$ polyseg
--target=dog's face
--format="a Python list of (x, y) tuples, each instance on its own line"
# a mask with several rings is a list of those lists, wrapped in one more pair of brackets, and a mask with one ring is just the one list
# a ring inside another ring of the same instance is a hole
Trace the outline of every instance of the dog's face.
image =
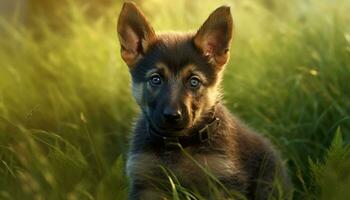
[(133, 94), (137, 102), (140, 106), (145, 116), (154, 127), (160, 131), (172, 133), (181, 131), (192, 127), (203, 120), (210, 115), (213, 108), (219, 97), (219, 85), (223, 69), (229, 57), (229, 47), (232, 36), (232, 19), (229, 7), (221, 7), (213, 12), (199, 30), (195, 33), (182, 34), (180, 33), (156, 34), (140, 10), (132, 3), (125, 3), (122, 9), (118, 22), (118, 34), (121, 45), (121, 54), (123, 59), (129, 67), (132, 78), (132, 88)]

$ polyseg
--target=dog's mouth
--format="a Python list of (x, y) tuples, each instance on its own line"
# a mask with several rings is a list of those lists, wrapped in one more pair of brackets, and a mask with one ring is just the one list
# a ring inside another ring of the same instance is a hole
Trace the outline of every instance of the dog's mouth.
[(159, 130), (164, 131), (176, 132), (180, 132), (184, 130), (186, 128), (184, 127), (159, 127)]
[(170, 126), (162, 125), (158, 125), (155, 123), (151, 122), (152, 129), (153, 129), (158, 132), (161, 133), (168, 135), (178, 135), (185, 131), (186, 129), (186, 127), (184, 126)]
[(154, 127), (157, 131), (161, 131), (166, 132), (166, 131), (173, 132), (180, 132), (184, 130), (185, 128), (186, 130), (186, 127), (178, 126), (161, 126), (155, 125), (155, 127)]

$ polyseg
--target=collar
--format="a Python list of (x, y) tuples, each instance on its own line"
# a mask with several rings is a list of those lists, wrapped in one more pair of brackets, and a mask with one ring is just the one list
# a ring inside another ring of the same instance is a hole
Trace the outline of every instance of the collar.
[(215, 118), (208, 123), (204, 125), (204, 127), (195, 132), (188, 136), (164, 136), (160, 133), (155, 130), (149, 125), (148, 126), (148, 135), (150, 140), (158, 144), (162, 144), (166, 149), (170, 149), (183, 148), (197, 144), (205, 143), (209, 142), (213, 135), (213, 134), (217, 129), (220, 123), (220, 119), (215, 117)]

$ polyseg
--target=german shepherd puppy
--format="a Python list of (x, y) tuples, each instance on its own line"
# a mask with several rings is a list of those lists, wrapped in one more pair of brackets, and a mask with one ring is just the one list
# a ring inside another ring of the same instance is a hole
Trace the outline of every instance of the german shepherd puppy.
[(230, 55), (229, 50), (230, 44), (233, 37), (233, 21), (229, 7), (223, 6), (216, 9), (196, 33), (168, 33), (156, 34), (139, 8), (133, 2), (125, 2), (119, 17), (117, 28), (118, 35), (121, 46), (121, 57), (128, 66), (132, 79), (132, 93), (142, 111), (135, 125), (127, 162), (127, 173), (131, 181), (131, 186), (129, 199), (167, 199), (167, 192), (170, 188), (164, 188), (172, 174), (176, 176), (175, 180), (184, 187), (193, 189), (203, 197), (212, 199), (210, 190), (215, 183), (224, 199), (232, 198), (232, 191), (239, 192), (243, 196), (237, 198), (258, 199), (267, 199), (272, 196), (279, 197), (283, 194), (273, 188), (273, 184), (277, 178), (283, 187), (288, 183), (288, 178), (278, 155), (267, 140), (258, 135), (248, 128), (229, 112), (221, 102), (220, 87), (223, 72)]

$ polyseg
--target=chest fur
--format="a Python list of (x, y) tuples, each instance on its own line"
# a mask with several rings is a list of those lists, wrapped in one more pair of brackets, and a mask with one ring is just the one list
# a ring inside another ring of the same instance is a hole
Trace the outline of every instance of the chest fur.
[(183, 184), (193, 184), (197, 185), (208, 181), (208, 177), (213, 176), (219, 180), (221, 179), (225, 179), (236, 176), (240, 174), (240, 168), (237, 161), (222, 153), (200, 153), (188, 152), (170, 151), (168, 152), (164, 152), (159, 155), (149, 152), (130, 155), (127, 164), (127, 172), (129, 177), (135, 182), (151, 181), (154, 179), (161, 179), (164, 181), (167, 176), (173, 175)]

